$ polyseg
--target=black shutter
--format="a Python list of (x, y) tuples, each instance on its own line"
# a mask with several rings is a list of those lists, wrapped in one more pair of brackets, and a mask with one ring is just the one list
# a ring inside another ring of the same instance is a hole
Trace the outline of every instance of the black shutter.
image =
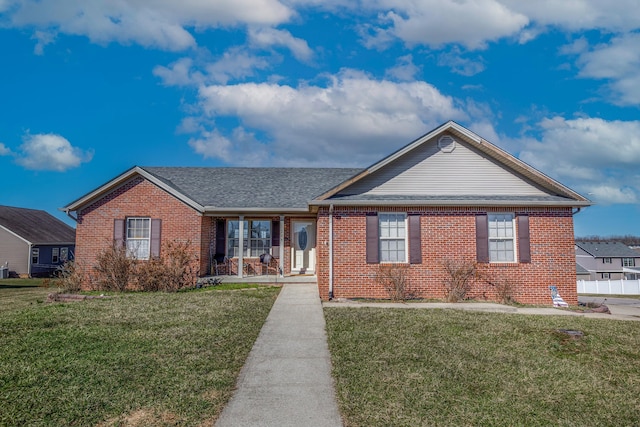
[(278, 220), (273, 220), (271, 226), (272, 224), (271, 237), (272, 235), (271, 242), (271, 246), (274, 247), (279, 247), (280, 243), (280, 221)]
[(161, 239), (161, 231), (162, 219), (151, 219), (151, 230), (150, 249), (150, 253), (151, 257), (160, 257)]
[(226, 255), (226, 221), (222, 219), (218, 219), (216, 223), (215, 255)]
[(369, 213), (366, 217), (366, 262), (371, 264), (374, 263), (379, 263), (379, 233), (378, 218), (377, 213)]
[(409, 264), (420, 264), (422, 260), (421, 251), (421, 242), (420, 215), (408, 215), (409, 241)]
[(484, 215), (476, 215), (476, 246), (477, 262), (483, 263), (487, 263), (490, 261), (489, 256), (489, 247), (488, 224), (488, 217), (485, 213)]
[(125, 233), (124, 228), (125, 220), (121, 219), (114, 219), (114, 233), (113, 237), (114, 241), (114, 246), (118, 248), (123, 247), (125, 239), (124, 236)]
[(518, 223), (517, 222), (518, 232), (518, 247), (519, 259), (521, 263), (530, 263), (531, 261), (530, 239), (529, 224), (529, 215), (520, 215), (517, 217)]

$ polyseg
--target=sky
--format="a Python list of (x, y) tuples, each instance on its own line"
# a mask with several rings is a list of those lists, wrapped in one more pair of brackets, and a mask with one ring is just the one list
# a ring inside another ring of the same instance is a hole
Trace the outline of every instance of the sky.
[(134, 166), (301, 166), (366, 167), (451, 119), (595, 202), (574, 216), (576, 236), (640, 234), (640, 8), (635, 0), (262, 0), (0, 0), (0, 180), (0, 204), (44, 210), (73, 225), (59, 209)]

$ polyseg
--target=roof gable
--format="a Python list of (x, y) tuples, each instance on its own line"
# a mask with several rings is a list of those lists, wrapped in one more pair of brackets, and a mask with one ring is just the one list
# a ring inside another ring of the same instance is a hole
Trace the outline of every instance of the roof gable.
[(371, 166), (356, 177), (319, 197), (317, 201), (351, 203), (359, 201), (364, 202), (387, 201), (391, 200), (435, 204), (486, 203), (508, 204), (512, 201), (517, 204), (537, 204), (583, 206), (591, 204), (587, 199), (531, 167), (454, 122), (448, 122)]
[(581, 241), (575, 243), (577, 247), (595, 258), (600, 258), (604, 257), (611, 258), (640, 258), (640, 253), (637, 252), (624, 244), (620, 242), (600, 241), (591, 241), (585, 242)]
[(5, 206), (0, 206), (0, 225), (24, 240), (33, 244), (50, 244), (71, 243), (75, 243), (75, 230), (68, 225), (42, 210), (38, 210)]

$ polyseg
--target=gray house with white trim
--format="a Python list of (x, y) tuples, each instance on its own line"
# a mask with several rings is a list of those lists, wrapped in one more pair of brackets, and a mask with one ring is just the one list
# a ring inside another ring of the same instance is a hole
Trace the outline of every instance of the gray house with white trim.
[[(582, 268), (582, 273), (579, 278), (585, 280), (619, 280), (624, 279), (633, 280), (640, 279), (640, 253), (637, 252), (620, 242), (594, 241), (587, 242), (576, 242), (575, 248), (577, 265)], [(585, 269), (588, 273), (589, 277), (584, 273)]]
[(75, 229), (42, 210), (5, 206), (0, 206), (0, 267), (8, 267), (9, 275), (25, 277), (47, 276), (51, 274), (61, 265), (65, 262), (74, 258), (75, 246)]

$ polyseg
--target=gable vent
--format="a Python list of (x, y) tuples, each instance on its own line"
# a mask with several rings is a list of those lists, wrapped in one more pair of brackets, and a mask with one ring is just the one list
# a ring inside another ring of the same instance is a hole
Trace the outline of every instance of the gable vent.
[(444, 135), (439, 138), (438, 143), (439, 150), (445, 153), (450, 153), (454, 150), (456, 145), (455, 141), (452, 137), (448, 135)]

